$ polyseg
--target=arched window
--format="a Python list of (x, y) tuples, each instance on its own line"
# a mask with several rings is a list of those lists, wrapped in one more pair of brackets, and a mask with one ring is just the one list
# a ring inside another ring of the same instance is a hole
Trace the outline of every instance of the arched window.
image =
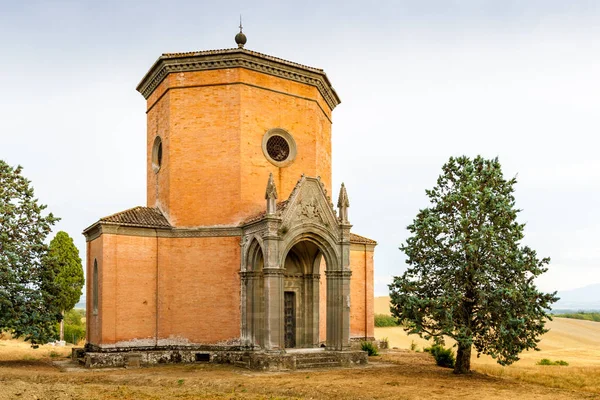
[(162, 139), (158, 136), (156, 136), (153, 146), (152, 151), (152, 166), (155, 173), (158, 173), (162, 165), (162, 156), (163, 152)]
[(94, 261), (93, 273), (92, 284), (92, 296), (93, 314), (96, 315), (98, 314), (98, 300), (99, 296), (98, 291), (98, 266), (96, 258)]

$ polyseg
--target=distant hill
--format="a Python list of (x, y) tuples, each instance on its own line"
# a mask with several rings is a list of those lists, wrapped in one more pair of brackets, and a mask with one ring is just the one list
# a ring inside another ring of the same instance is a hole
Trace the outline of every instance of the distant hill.
[[(580, 288), (564, 291), (558, 291), (557, 296), (561, 299), (554, 304), (553, 303), (552, 313), (562, 313), (581, 310), (586, 311), (600, 311), (600, 284), (594, 284)], [(375, 313), (385, 314), (390, 315), (389, 306), (389, 296), (381, 296), (379, 297), (375, 297)]]
[(553, 310), (600, 310), (600, 284), (593, 284), (580, 288), (564, 291), (559, 291), (557, 295), (561, 298), (553, 306)]
[(87, 294), (83, 293), (80, 298), (78, 303), (76, 304), (74, 308), (83, 309), (87, 308), (86, 307), (86, 295)]

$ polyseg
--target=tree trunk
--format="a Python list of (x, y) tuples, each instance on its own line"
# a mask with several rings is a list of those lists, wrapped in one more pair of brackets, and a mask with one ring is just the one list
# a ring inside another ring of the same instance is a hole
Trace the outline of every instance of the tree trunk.
[(60, 324), (60, 341), (63, 341), (64, 339), (64, 311), (62, 311), (62, 318)]
[(470, 372), (471, 348), (471, 346), (467, 346), (459, 344), (458, 343), (458, 347), (456, 360), (454, 370), (453, 372), (456, 374), (465, 374)]

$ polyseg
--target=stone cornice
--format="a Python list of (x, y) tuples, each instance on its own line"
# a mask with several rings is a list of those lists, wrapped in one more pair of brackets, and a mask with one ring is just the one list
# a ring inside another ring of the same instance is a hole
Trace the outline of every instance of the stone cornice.
[(236, 226), (218, 226), (187, 228), (158, 228), (134, 226), (128, 226), (111, 223), (98, 222), (88, 228), (83, 232), (88, 242), (93, 240), (104, 234), (111, 234), (129, 236), (175, 238), (206, 237), (238, 237), (242, 235), (242, 229)]
[(305, 66), (245, 49), (227, 49), (211, 51), (186, 53), (168, 54), (160, 56), (136, 88), (147, 100), (169, 73), (199, 71), (230, 68), (244, 68), (316, 87), (329, 106), (332, 110), (341, 102), (323, 70)]
[(326, 269), (325, 274), (328, 278), (345, 278), (349, 279), (352, 275), (352, 271), (348, 270), (327, 270)]
[(357, 243), (353, 243), (351, 240), (350, 245), (350, 250), (353, 251), (361, 251), (374, 252), (375, 248), (376, 245), (372, 244)]

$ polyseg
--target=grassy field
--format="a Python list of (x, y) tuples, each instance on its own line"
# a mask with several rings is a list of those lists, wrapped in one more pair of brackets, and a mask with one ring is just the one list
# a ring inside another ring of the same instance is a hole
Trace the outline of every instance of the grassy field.
[[(549, 321), (547, 325), (550, 330), (542, 339), (539, 345), (541, 351), (531, 351), (523, 353), (519, 361), (508, 367), (501, 367), (491, 358), (483, 355), (478, 359), (474, 353), (472, 361), (472, 368), (476, 371), (492, 376), (503, 378), (512, 378), (524, 382), (534, 383), (557, 388), (565, 388), (593, 393), (600, 395), (600, 323), (591, 321), (561, 318), (555, 317), (553, 321)], [(415, 335), (408, 336), (401, 327), (391, 327), (389, 328), (375, 328), (375, 334), (377, 338), (387, 337), (391, 346), (400, 349), (410, 349), (416, 345), (418, 349), (428, 346), (428, 342)], [(375, 312), (381, 314), (389, 314), (389, 299), (385, 297), (377, 297), (375, 303)], [(552, 360), (565, 360), (570, 366), (550, 366), (536, 365), (543, 357)]]

